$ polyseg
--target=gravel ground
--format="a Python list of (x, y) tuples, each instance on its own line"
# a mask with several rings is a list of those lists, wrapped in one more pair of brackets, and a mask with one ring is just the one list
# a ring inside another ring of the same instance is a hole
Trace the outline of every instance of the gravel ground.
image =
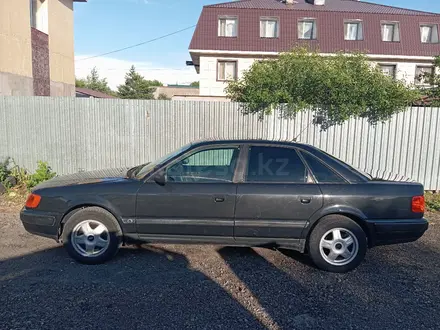
[(322, 272), (311, 266), (307, 258), (290, 251), (274, 251), (266, 249), (236, 248), (205, 246), (160, 245), (124, 248), (112, 262), (97, 266), (85, 266), (73, 262), (55, 242), (28, 234), (22, 227), (17, 213), (0, 208), (0, 329), (69, 329), (84, 328), (109, 329), (322, 329), (440, 329), (440, 214), (428, 214), (432, 224), (425, 236), (416, 243), (370, 249), (364, 264), (349, 274), (334, 274)]

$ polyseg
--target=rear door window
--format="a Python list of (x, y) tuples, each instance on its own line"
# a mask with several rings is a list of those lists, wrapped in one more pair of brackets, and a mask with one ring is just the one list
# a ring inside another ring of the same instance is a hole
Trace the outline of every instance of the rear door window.
[(292, 183), (308, 183), (308, 172), (303, 162), (295, 149), (279, 147), (259, 146), (254, 146), (250, 148), (248, 167), (246, 179), (247, 182), (269, 182)]
[(312, 155), (306, 152), (302, 151), (301, 150), (301, 154), (309, 166), (315, 178), (318, 183), (345, 183), (346, 181), (338, 174), (318, 159)]

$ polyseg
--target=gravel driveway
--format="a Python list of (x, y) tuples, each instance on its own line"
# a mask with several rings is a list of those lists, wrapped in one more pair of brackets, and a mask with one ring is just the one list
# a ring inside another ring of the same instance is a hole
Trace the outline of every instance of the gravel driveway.
[(123, 329), (334, 329), (440, 329), (440, 215), (430, 214), (431, 226), (426, 235), (417, 243), (371, 249), (364, 263), (356, 270), (348, 274), (333, 274), (322, 272), (311, 266), (306, 258), (294, 252), (260, 249), (201, 246), (161, 245), (123, 248), (114, 260), (104, 265), (88, 266), (77, 264), (53, 241), (27, 234), (22, 227), (17, 213), (0, 212), (0, 329)]

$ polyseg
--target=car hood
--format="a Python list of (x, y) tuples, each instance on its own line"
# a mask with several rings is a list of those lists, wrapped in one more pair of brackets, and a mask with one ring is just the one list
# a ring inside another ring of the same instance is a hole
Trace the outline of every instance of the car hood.
[(112, 182), (127, 179), (126, 174), (129, 168), (118, 168), (116, 169), (111, 169), (91, 171), (59, 176), (39, 184), (32, 190), (37, 190), (41, 189), (57, 187), (76, 185), (91, 184), (95, 183), (108, 182)]

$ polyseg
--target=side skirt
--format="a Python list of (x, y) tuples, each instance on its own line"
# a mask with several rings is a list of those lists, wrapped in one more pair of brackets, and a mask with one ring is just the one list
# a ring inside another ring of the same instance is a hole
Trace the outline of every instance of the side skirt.
[(191, 244), (198, 245), (200, 244), (215, 245), (234, 246), (241, 247), (245, 246), (250, 247), (279, 248), (292, 249), (303, 253), (305, 250), (306, 239), (286, 239), (243, 237), (238, 237), (234, 238), (230, 237), (214, 236), (166, 235), (141, 235), (130, 233), (124, 234), (124, 240), (126, 244), (152, 243), (175, 244)]

